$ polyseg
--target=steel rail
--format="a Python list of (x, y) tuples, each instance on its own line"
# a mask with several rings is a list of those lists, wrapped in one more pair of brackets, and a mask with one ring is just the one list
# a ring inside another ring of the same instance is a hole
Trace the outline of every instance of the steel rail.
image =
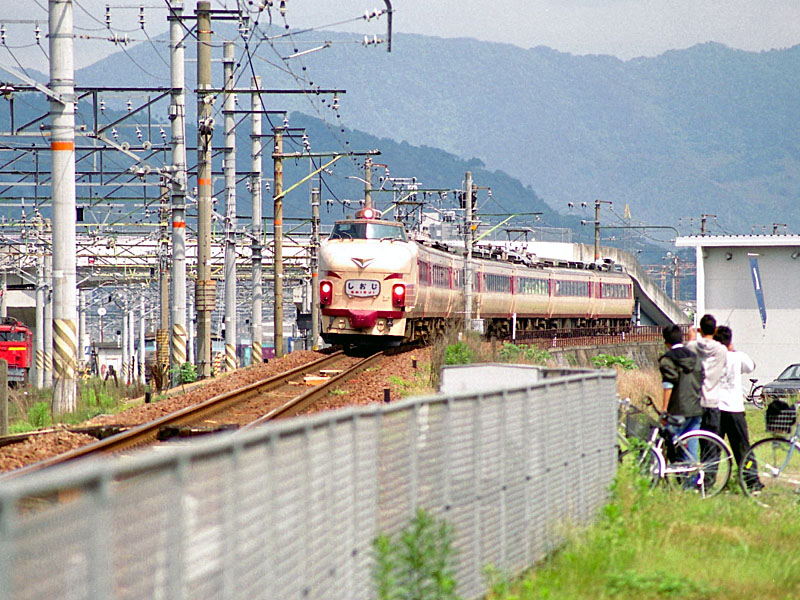
[(322, 397), (328, 394), (335, 386), (352, 378), (369, 367), (386, 353), (382, 351), (368, 357), (327, 381), (320, 384), (284, 404), (242, 427), (238, 431), (246, 431), (263, 424), (269, 421), (296, 415), (309, 407)]
[(291, 379), (317, 371), (329, 364), (338, 360), (343, 356), (343, 351), (338, 351), (322, 358), (269, 378), (232, 391), (225, 392), (196, 405), (190, 406), (147, 423), (132, 428), (128, 430), (70, 451), (0, 475), (0, 481), (23, 475), (90, 455), (115, 453), (156, 441), (159, 431), (166, 426), (177, 426), (192, 423), (224, 410), (230, 406), (243, 402), (259, 394), (271, 391), (284, 385)]

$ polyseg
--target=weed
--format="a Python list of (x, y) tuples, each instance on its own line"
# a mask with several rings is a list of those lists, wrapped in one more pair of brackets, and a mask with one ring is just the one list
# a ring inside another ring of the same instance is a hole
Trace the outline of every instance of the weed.
[(505, 343), (498, 353), (498, 358), (505, 362), (512, 362), (516, 363), (523, 362), (533, 364), (543, 364), (552, 359), (552, 355), (546, 350), (530, 345)]
[(180, 384), (192, 383), (197, 381), (197, 369), (194, 364), (187, 362), (181, 365), (172, 369), (171, 374), (175, 376)]
[(331, 389), (330, 394), (338, 396), (343, 396), (349, 393), (345, 390), (343, 390), (338, 388), (333, 390), (332, 391)]
[(474, 361), (474, 353), (470, 347), (464, 342), (462, 341), (452, 345), (447, 346), (445, 350), (445, 365), (456, 365), (469, 364)]
[(33, 405), (29, 410), (27, 416), (27, 420), (34, 429), (40, 429), (50, 427), (52, 424), (51, 408), (49, 403), (42, 401)]
[(618, 356), (606, 354), (599, 354), (591, 358), (592, 362), (596, 368), (613, 368), (617, 367), (623, 370), (633, 370), (638, 368), (635, 362), (630, 358), (626, 356)]
[(438, 520), (423, 509), (419, 509), (409, 524), (399, 535), (393, 538), (384, 534), (378, 535), (373, 544), (377, 556), (373, 577), (376, 583), (379, 600), (439, 600), (456, 599), (454, 571), (453, 529), (445, 520)]

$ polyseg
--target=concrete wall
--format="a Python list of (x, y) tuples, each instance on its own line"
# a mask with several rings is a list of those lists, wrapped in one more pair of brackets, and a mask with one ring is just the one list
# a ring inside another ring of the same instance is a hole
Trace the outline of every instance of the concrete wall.
[(664, 343), (659, 342), (633, 342), (635, 343), (617, 344), (602, 346), (587, 346), (560, 348), (547, 348), (548, 352), (553, 356), (553, 362), (560, 367), (571, 367), (594, 368), (591, 358), (600, 354), (606, 354), (616, 356), (625, 356), (631, 359), (640, 367), (657, 366), (658, 359), (665, 351)]
[[(752, 376), (764, 383), (774, 378), (789, 364), (800, 362), (800, 258), (790, 258), (797, 248), (782, 246), (768, 247), (703, 247), (704, 285), (700, 291), (702, 298), (698, 297), (698, 317), (702, 312), (714, 314), (718, 323), (730, 326), (733, 331), (735, 347), (748, 353), (756, 363), (756, 371)], [(762, 324), (755, 297), (748, 253), (758, 254), (758, 261), (767, 314), (766, 327)]]

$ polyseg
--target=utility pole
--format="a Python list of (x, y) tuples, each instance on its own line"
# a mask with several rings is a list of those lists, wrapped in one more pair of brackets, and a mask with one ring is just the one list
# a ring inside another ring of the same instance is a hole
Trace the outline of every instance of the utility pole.
[(36, 324), (35, 343), (35, 386), (39, 389), (44, 388), (45, 358), (45, 330), (46, 326), (45, 315), (45, 298), (46, 290), (44, 266), (45, 262), (44, 256), (45, 248), (43, 233), (43, 222), (41, 216), (37, 214), (35, 223), (36, 233), (36, 261), (37, 275), (35, 295), (36, 306), (35, 311)]
[(168, 226), (169, 210), (167, 206), (168, 189), (165, 185), (161, 190), (160, 228), (159, 261), (159, 326), (156, 333), (157, 348), (156, 353), (159, 372), (164, 373), (169, 365), (169, 248)]
[[(261, 103), (259, 94), (251, 93), (252, 142), (251, 153), (252, 164), (251, 195), (252, 193), (251, 250), (252, 292), (251, 335), (252, 341), (251, 360), (253, 364), (260, 364), (264, 361), (262, 348), (263, 340), (262, 313), (263, 290), (262, 253), (262, 145), (261, 141), (262, 127)], [(251, 84), (252, 89), (256, 90), (260, 89), (261, 81), (259, 76), (252, 79)]]
[[(44, 260), (45, 278), (46, 285), (45, 292), (45, 313), (44, 336), (44, 386), (49, 388), (53, 386), (53, 317), (52, 256), (51, 251), (52, 247), (51, 243)], [(47, 228), (47, 233), (50, 234), (50, 225), (48, 221)]]
[(143, 386), (146, 381), (146, 347), (145, 335), (146, 331), (146, 316), (145, 299), (143, 296), (140, 300), (140, 318), (139, 341), (139, 361), (138, 380)]
[(465, 258), (464, 281), (464, 297), (465, 301), (464, 318), (464, 326), (466, 331), (471, 331), (473, 290), (473, 265), (472, 267), (473, 231), (472, 173), (467, 171), (465, 177)]
[(136, 380), (136, 365), (135, 340), (135, 305), (131, 306), (127, 316), (129, 324), (128, 331), (128, 339), (129, 371), (128, 380), (129, 384), (133, 384)]
[(198, 123), (197, 146), (198, 163), (197, 170), (198, 193), (197, 204), (198, 208), (197, 277), (195, 292), (195, 302), (197, 318), (197, 350), (198, 378), (204, 378), (211, 375), (211, 317), (215, 304), (215, 286), (210, 269), (212, 194), (212, 142), (213, 128), (212, 107), (213, 97), (208, 91), (211, 87), (211, 20), (210, 15), (211, 3), (207, 0), (200, 0), (197, 4), (197, 49)]
[(283, 178), (283, 135), (282, 130), (274, 129), (274, 150), (273, 154), (274, 166), (274, 183), (273, 187), (274, 213), (274, 318), (274, 346), (275, 358), (283, 357), (283, 275), (282, 252)]
[(605, 203), (611, 206), (613, 202), (596, 199), (594, 204), (595, 206), (594, 233), (594, 260), (597, 261), (600, 259), (600, 208), (601, 204)]
[(170, 109), (173, 177), (171, 183), (172, 235), (172, 330), (170, 345), (170, 363), (175, 374), (187, 360), (186, 271), (186, 225), (185, 202), (187, 183), (185, 127), (185, 87), (183, 29), (182, 22), (183, 0), (171, 0), (170, 33), (170, 67), (172, 88)]
[(124, 385), (128, 383), (128, 374), (130, 358), (129, 351), (129, 342), (128, 344), (129, 333), (128, 304), (126, 299), (122, 311), (122, 341), (121, 345), (122, 357), (122, 366), (121, 370), (122, 380)]
[(73, 0), (49, 0), (49, 30), (50, 88), (54, 95), (50, 103), (51, 127), (53, 238), (54, 335), (56, 379), (53, 400), (53, 414), (59, 415), (76, 410), (77, 397), (76, 363), (77, 355), (76, 298), (76, 203), (75, 180), (75, 113), (73, 39)]
[(311, 256), (311, 308), (310, 312), (311, 322), (311, 335), (312, 339), (311, 350), (318, 350), (318, 341), (320, 333), (319, 312), (319, 257), (320, 235), (319, 231), (320, 221), (320, 192), (319, 188), (313, 188), (311, 204), (312, 211)]
[(371, 157), (367, 156), (365, 160), (365, 170), (364, 193), (364, 208), (371, 208), (372, 206), (371, 193), (372, 189), (371, 178), (371, 172), (372, 162)]
[(236, 315), (236, 281), (237, 277), (235, 237), (236, 223), (236, 166), (235, 153), (236, 149), (235, 128), (235, 109), (236, 95), (230, 91), (234, 86), (234, 58), (235, 47), (233, 42), (225, 42), (223, 59), (224, 75), (224, 85), (227, 91), (225, 95), (224, 106), (225, 154), (224, 167), (226, 198), (224, 291), (225, 301), (225, 371), (230, 372), (236, 369), (237, 320)]

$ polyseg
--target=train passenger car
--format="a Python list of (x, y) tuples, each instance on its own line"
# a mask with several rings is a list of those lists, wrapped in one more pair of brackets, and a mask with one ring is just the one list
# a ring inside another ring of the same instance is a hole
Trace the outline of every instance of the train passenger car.
[(5, 359), (8, 363), (8, 381), (19, 384), (24, 384), (28, 383), (28, 377), (32, 362), (33, 344), (33, 333), (27, 326), (11, 317), (7, 317), (0, 319), (0, 359)]
[[(408, 240), (402, 224), (381, 219), (377, 210), (367, 208), (357, 213), (355, 218), (336, 222), (329, 238), (320, 247), (320, 298), (323, 340), (344, 345), (396, 345), (405, 340), (425, 339), (443, 330), (448, 320), (464, 316), (463, 257), (434, 242), (424, 244)], [(634, 302), (631, 278), (624, 273), (575, 264), (556, 265), (518, 257), (514, 262), (499, 249), (478, 248), (473, 257), (473, 315), (484, 320), (489, 336), (509, 337), (514, 317), (519, 331), (580, 327), (626, 328), (630, 325)]]

